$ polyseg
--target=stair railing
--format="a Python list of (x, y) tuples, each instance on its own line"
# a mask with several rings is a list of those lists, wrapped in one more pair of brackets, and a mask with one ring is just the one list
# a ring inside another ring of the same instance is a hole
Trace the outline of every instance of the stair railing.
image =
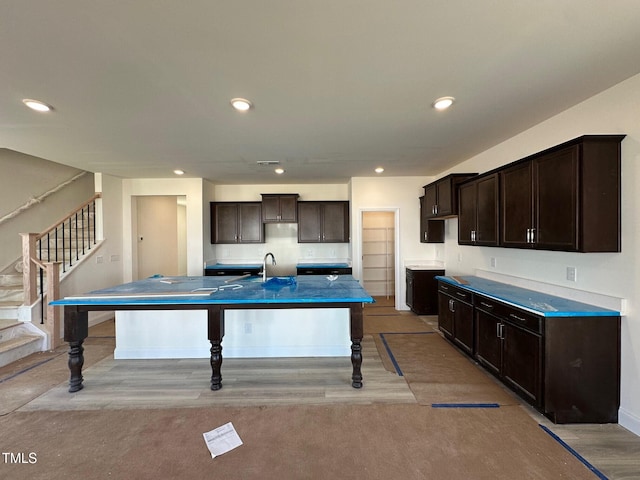
[(58, 309), (44, 305), (45, 288), (44, 281), (46, 276), (46, 295), (48, 299), (57, 299), (59, 295), (60, 276), (66, 272), (96, 245), (96, 200), (101, 198), (101, 194), (97, 194), (63, 218), (41, 233), (22, 233), (22, 243), (24, 304), (33, 305), (41, 297), (41, 323), (46, 324), (45, 328), (50, 333), (51, 343), (50, 348), (55, 348), (59, 342), (59, 333), (60, 322)]

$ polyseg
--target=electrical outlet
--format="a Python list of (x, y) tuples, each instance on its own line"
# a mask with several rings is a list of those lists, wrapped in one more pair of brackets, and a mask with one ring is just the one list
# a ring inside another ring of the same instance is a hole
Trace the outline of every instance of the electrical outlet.
[(248, 322), (247, 321), (244, 325), (244, 333), (247, 334), (251, 334), (252, 332), (252, 324)]
[(101, 264), (104, 263), (104, 257), (102, 255), (98, 255), (96, 258), (96, 262), (97, 264)]
[(577, 271), (576, 267), (567, 267), (566, 272), (566, 277), (568, 281), (576, 282), (577, 280)]
[(497, 261), (495, 257), (491, 257), (490, 260), (490, 265), (492, 268), (496, 268), (497, 264)]

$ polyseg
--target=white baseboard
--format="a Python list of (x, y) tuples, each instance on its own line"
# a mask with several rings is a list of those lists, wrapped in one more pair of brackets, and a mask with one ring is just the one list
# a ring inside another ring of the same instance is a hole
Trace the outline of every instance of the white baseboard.
[(628, 411), (623, 408), (620, 408), (618, 414), (618, 423), (623, 427), (638, 436), (640, 436), (640, 417), (637, 416)]

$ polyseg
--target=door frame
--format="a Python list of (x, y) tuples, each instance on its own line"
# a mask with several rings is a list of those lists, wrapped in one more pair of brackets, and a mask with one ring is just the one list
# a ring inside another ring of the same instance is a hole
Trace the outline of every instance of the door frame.
[(358, 209), (357, 221), (357, 230), (359, 237), (356, 245), (357, 251), (354, 256), (354, 260), (357, 260), (356, 270), (357, 276), (362, 282), (363, 274), (363, 267), (362, 263), (363, 251), (363, 215), (367, 212), (390, 212), (394, 213), (394, 252), (393, 256), (394, 260), (394, 302), (396, 310), (400, 310), (401, 292), (401, 283), (405, 279), (401, 276), (400, 267), (400, 209), (397, 207), (362, 207)]

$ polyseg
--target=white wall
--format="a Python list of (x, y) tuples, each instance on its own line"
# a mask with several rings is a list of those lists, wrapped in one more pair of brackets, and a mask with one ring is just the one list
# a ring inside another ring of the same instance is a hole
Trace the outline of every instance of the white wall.
[[(446, 242), (444, 251), (447, 274), (473, 274), (477, 268), (547, 283), (626, 299), (626, 312), (622, 319), (621, 354), (621, 403), (619, 423), (640, 436), (640, 318), (637, 296), (640, 285), (640, 188), (640, 112), (640, 76), (636, 76), (456, 166), (453, 171), (473, 171), (484, 172), (584, 134), (627, 134), (622, 143), (622, 253), (583, 254), (480, 247), (457, 246), (457, 220), (447, 220)], [(566, 266), (577, 267), (577, 283), (566, 280)], [(496, 259), (496, 266), (493, 270), (489, 265), (491, 256)]]
[[(87, 173), (60, 190), (35, 203), (14, 217), (5, 219), (0, 225), (0, 271), (13, 266), (22, 255), (22, 242), (19, 233), (37, 233), (45, 230), (90, 198), (94, 192), (94, 179), (92, 174)], [(14, 151), (0, 148), (0, 185), (1, 200), (0, 205), (0, 217), (9, 216), (22, 206), (32, 203), (47, 192), (56, 188), (83, 172), (80, 170)]]
[(185, 196), (186, 213), (187, 275), (202, 275), (203, 266), (204, 224), (203, 179), (184, 179), (126, 179), (122, 181), (122, 193), (123, 263), (124, 281), (130, 281), (134, 278), (135, 252), (133, 229), (135, 217), (135, 212), (132, 206), (136, 196), (160, 195)]
[(359, 177), (351, 179), (351, 212), (353, 263), (354, 276), (360, 278), (362, 267), (362, 211), (384, 210), (397, 212), (397, 224), (396, 233), (398, 241), (397, 245), (399, 249), (399, 260), (396, 266), (396, 309), (408, 310), (405, 301), (406, 297), (405, 266), (427, 260), (442, 260), (443, 247), (438, 248), (435, 244), (426, 244), (420, 243), (420, 214), (419, 197), (424, 194), (423, 186), (433, 181), (433, 177)]

